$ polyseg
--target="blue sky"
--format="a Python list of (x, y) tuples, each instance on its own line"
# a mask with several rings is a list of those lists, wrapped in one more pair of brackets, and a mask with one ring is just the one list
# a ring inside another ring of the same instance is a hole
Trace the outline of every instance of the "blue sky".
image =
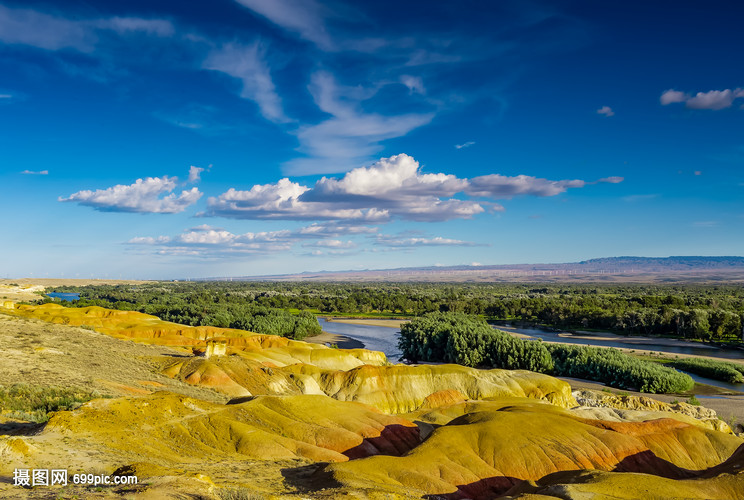
[(264, 0), (85, 2), (0, 0), (0, 206), (3, 214), (0, 277), (186, 278), (437, 265), (567, 262), (607, 256), (742, 255), (744, 239), (744, 67), (740, 63), (742, 7), (730, 2), (467, 1), (463, 2)]

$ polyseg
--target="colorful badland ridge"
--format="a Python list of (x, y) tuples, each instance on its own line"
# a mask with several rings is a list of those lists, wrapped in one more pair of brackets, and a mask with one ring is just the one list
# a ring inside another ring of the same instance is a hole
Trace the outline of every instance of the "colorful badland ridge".
[(94, 400), (73, 411), (56, 413), (37, 435), (5, 436), (0, 441), (0, 466), (4, 475), (14, 467), (48, 467), (94, 461), (109, 472), (122, 467), (150, 479), (151, 490), (194, 491), (216, 499), (221, 488), (240, 485), (269, 496), (403, 498), (437, 495), (452, 498), (490, 499), (506, 495), (524, 498), (587, 498), (595, 494), (625, 498), (744, 498), (744, 442), (726, 427), (654, 406), (651, 411), (579, 407), (567, 382), (528, 371), (480, 370), (453, 365), (389, 365), (383, 354), (361, 349), (345, 350), (231, 329), (179, 326), (145, 314), (92, 307), (76, 309), (50, 305), (7, 308), (6, 313), (17, 317), (91, 328), (117, 339), (171, 346), (175, 355), (153, 361), (153, 368), (187, 383), (210, 388), (232, 399), (231, 404), (215, 403), (165, 392), (126, 398)]

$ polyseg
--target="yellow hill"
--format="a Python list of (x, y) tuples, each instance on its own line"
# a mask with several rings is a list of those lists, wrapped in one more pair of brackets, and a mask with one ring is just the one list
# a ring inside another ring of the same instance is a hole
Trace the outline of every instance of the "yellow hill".
[[(330, 466), (329, 470), (337, 481), (349, 487), (386, 489), (392, 491), (416, 490), (422, 494), (460, 494), (473, 498), (490, 498), (525, 480), (538, 480), (555, 472), (586, 469), (625, 472), (645, 472), (673, 478), (689, 477), (696, 471), (704, 471), (725, 461), (744, 443), (740, 438), (670, 419), (662, 419), (645, 422), (609, 422), (581, 418), (553, 405), (537, 403), (518, 403), (508, 400), (484, 402), (465, 408), (472, 410), (435, 429), (425, 442), (403, 457), (375, 457)], [(421, 416), (434, 422), (446, 420), (449, 416), (433, 413)]]

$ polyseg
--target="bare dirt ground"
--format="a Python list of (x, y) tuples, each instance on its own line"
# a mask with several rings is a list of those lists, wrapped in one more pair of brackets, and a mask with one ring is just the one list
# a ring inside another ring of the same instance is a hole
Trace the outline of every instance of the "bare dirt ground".
[(225, 402), (225, 397), (213, 391), (188, 385), (160, 374), (160, 370), (171, 360), (192, 355), (183, 350), (161, 346), (146, 345), (118, 339), (87, 329), (53, 324), (38, 320), (15, 317), (2, 313), (0, 308), (0, 351), (3, 357), (0, 367), (0, 385), (8, 386), (17, 383), (50, 387), (75, 387), (113, 396), (128, 396), (162, 390), (166, 390), (205, 400)]
[(322, 332), (321, 334), (314, 336), (305, 338), (304, 341), (317, 344), (330, 345), (335, 345), (342, 349), (349, 349), (364, 348), (364, 344), (360, 341), (346, 336), (327, 332)]
[(356, 319), (336, 318), (327, 318), (327, 321), (332, 322), (350, 324), (356, 325), (373, 326), (396, 328), (400, 328), (402, 324), (407, 322), (410, 320), (386, 319)]

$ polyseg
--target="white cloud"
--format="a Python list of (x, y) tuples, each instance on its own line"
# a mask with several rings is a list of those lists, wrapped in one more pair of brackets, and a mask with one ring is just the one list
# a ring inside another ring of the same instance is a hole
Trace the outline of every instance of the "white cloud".
[[(137, 179), (135, 183), (130, 185), (118, 185), (104, 189), (79, 191), (66, 198), (59, 197), (57, 201), (66, 202), (75, 202), (85, 206), (89, 206), (101, 211), (149, 213), (177, 213), (181, 212), (201, 198), (202, 194), (196, 187), (189, 190), (185, 190), (178, 194), (174, 192), (178, 184), (178, 177), (163, 176), (153, 178)], [(171, 193), (166, 196), (160, 197), (167, 193)]]
[(315, 247), (337, 249), (349, 249), (356, 248), (357, 244), (350, 240), (346, 241), (338, 240), (321, 240), (316, 242), (303, 244), (303, 247)]
[(250, 45), (243, 45), (232, 43), (226, 44), (219, 49), (212, 51), (203, 63), (203, 68), (224, 73), (242, 81), (241, 97), (249, 99), (256, 102), (262, 115), (267, 119), (276, 123), (285, 123), (291, 120), (285, 116), (282, 106), (281, 100), (277, 93), (271, 77), (269, 68), (264, 59), (264, 49), (258, 41)]
[(580, 188), (585, 186), (586, 182), (582, 180), (567, 180), (555, 181), (531, 176), (521, 175), (510, 177), (497, 174), (484, 175), (470, 179), (470, 184), (466, 192), (473, 196), (497, 198), (509, 198), (519, 195), (527, 195), (544, 197), (557, 195), (564, 192), (569, 188)]
[(460, 144), (456, 144), (454, 147), (459, 150), (460, 149), (468, 148), (475, 144), (475, 141), (467, 141), (467, 142)]
[(601, 178), (597, 181), (595, 182), (602, 183), (608, 183), (615, 184), (620, 183), (624, 181), (624, 177), (618, 176), (611, 176), (609, 177)]
[(159, 19), (147, 19), (128, 17), (114, 17), (112, 18), (99, 20), (92, 23), (95, 27), (111, 30), (119, 34), (135, 33), (137, 32), (164, 37), (170, 37), (175, 33), (175, 29), (173, 25), (170, 21)]
[(95, 19), (81, 20), (58, 17), (29, 9), (13, 9), (0, 5), (0, 41), (9, 44), (25, 45), (53, 51), (70, 49), (85, 53), (93, 52), (99, 40), (98, 31), (112, 31), (120, 35), (138, 32), (158, 36), (170, 36), (176, 31), (170, 21), (158, 19), (146, 19), (130, 17), (116, 17), (104, 19)]
[(194, 166), (190, 166), (188, 179), (187, 183), (192, 184), (197, 183), (201, 181), (201, 174), (206, 169)]
[[(478, 201), (453, 197), (459, 193), (470, 196), (497, 199), (511, 198), (519, 195), (552, 196), (565, 192), (568, 188), (583, 188), (588, 182), (581, 180), (551, 180), (522, 175), (511, 177), (494, 174), (466, 179), (443, 173), (422, 173), (418, 162), (409, 155), (402, 154), (382, 159), (367, 167), (356, 167), (341, 177), (323, 177), (311, 187), (284, 178), (274, 184), (256, 185), (246, 191), (231, 189), (217, 197), (209, 197), (207, 211), (201, 215), (243, 219), (340, 220), (367, 223), (385, 222), (393, 218), (423, 221), (439, 221), (468, 218), (485, 211), (484, 205), (494, 211), (503, 210), (503, 206), (491, 201)], [(617, 183), (624, 179), (618, 177), (608, 177), (595, 182)]]
[(365, 225), (346, 224), (333, 221), (335, 222), (314, 223), (298, 230), (295, 234), (298, 238), (309, 238), (332, 237), (337, 237), (345, 235), (354, 235), (373, 234), (377, 232), (378, 228)]
[(171, 241), (171, 238), (166, 236), (160, 236), (158, 237), (134, 237), (128, 241), (129, 244), (148, 245), (165, 244)]
[(662, 93), (660, 100), (661, 105), (668, 105), (668, 104), (684, 102), (689, 99), (689, 95), (688, 95), (683, 92), (671, 89)]
[(288, 31), (299, 34), (302, 38), (312, 42), (324, 50), (333, 50), (334, 46), (326, 30), (323, 17), (323, 9), (320, 4), (312, 0), (235, 0), (240, 4), (252, 10), (277, 25)]
[(340, 172), (348, 170), (352, 167), (361, 165), (369, 161), (370, 157), (382, 149), (379, 143), (385, 140), (403, 136), (413, 130), (430, 122), (435, 117), (433, 113), (413, 113), (389, 116), (363, 112), (360, 108), (361, 102), (374, 96), (380, 88), (349, 87), (338, 85), (333, 76), (325, 72), (318, 72), (313, 75), (309, 88), (318, 107), (333, 117), (314, 125), (300, 127), (296, 134), (300, 143), (298, 150), (308, 156), (289, 161), (283, 165), (283, 171), (289, 175), (305, 175)]
[(91, 52), (97, 39), (94, 34), (79, 22), (53, 16), (27, 9), (13, 9), (0, 5), (0, 41), (10, 44), (28, 45), (49, 50), (57, 50), (69, 48), (84, 52)]
[(48, 175), (49, 171), (48, 170), (34, 171), (29, 170), (25, 170), (21, 172), (21, 174), (28, 175)]
[(475, 243), (466, 241), (439, 237), (439, 236), (431, 238), (419, 237), (404, 237), (388, 235), (379, 235), (375, 243), (375, 244), (390, 247), (396, 247), (437, 246), (478, 246)]
[(602, 115), (609, 117), (614, 116), (614, 112), (611, 107), (607, 106), (603, 106), (597, 110), (596, 113)]
[(731, 107), (735, 99), (744, 97), (744, 89), (740, 88), (735, 89), (713, 90), (706, 92), (699, 92), (694, 95), (674, 90), (668, 90), (662, 93), (660, 100), (662, 105), (666, 105), (684, 102), (687, 108), (694, 109), (719, 110)]
[(426, 90), (423, 84), (423, 81), (421, 77), (419, 77), (408, 75), (404, 75), (400, 77), (400, 82), (408, 88), (410, 94), (415, 94), (413, 93), (424, 95), (426, 94)]
[[(156, 253), (166, 255), (180, 255), (210, 257), (218, 257), (243, 254), (261, 254), (290, 251), (295, 243), (304, 242), (301, 246), (331, 250), (326, 253), (342, 253), (341, 251), (357, 247), (355, 242), (327, 238), (331, 235), (350, 234), (360, 234), (374, 232), (376, 228), (364, 228), (354, 226), (315, 224), (294, 230), (284, 230), (236, 234), (221, 228), (210, 226), (205, 224), (185, 230), (177, 236), (137, 237), (130, 239), (127, 243), (134, 246), (147, 246), (157, 248)], [(310, 238), (317, 241), (309, 242)]]
[(312, 189), (284, 178), (275, 184), (253, 186), (249, 191), (229, 190), (218, 197), (209, 199), (207, 214), (240, 218), (308, 220), (313, 219), (354, 220), (374, 223), (388, 220), (392, 216), (415, 220), (429, 221), (456, 218), (468, 218), (485, 210), (477, 203), (465, 200), (440, 198), (462, 191), (468, 182), (447, 174), (424, 174), (419, 171), (419, 164), (410, 156), (403, 154), (380, 160), (371, 166), (353, 169), (341, 178), (321, 178)]

